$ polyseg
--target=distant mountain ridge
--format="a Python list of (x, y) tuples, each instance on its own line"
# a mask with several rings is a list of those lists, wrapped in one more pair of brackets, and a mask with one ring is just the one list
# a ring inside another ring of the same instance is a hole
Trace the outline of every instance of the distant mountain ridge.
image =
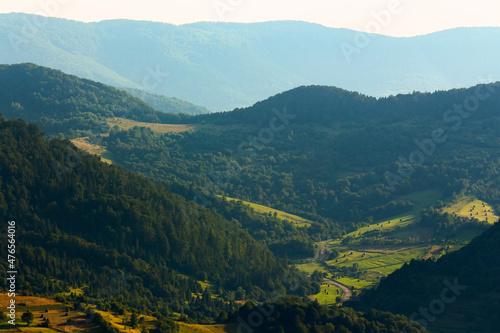
[(161, 95), (150, 93), (146, 91), (132, 88), (123, 88), (127, 93), (142, 100), (157, 110), (168, 113), (180, 114), (181, 113), (191, 115), (206, 114), (211, 112), (207, 109), (179, 99), (174, 97), (168, 97)]
[[(21, 14), (0, 14), (0, 63), (31, 62), (116, 86), (131, 87), (188, 100), (217, 112), (250, 105), (269, 96), (303, 85), (332, 85), (374, 96), (420, 91), (443, 90), (474, 85), (484, 80), (499, 80), (500, 28), (460, 28), (417, 37), (399, 38), (368, 34), (362, 35), (369, 41), (364, 45), (357, 43), (358, 32), (342, 29), (334, 29), (310, 23), (285, 21), (248, 24), (224, 23), (197, 23), (179, 26), (160, 23), (120, 20), (86, 23)], [(27, 27), (34, 27), (34, 32), (27, 34)], [(345, 52), (346, 48), (355, 48), (356, 52)]]

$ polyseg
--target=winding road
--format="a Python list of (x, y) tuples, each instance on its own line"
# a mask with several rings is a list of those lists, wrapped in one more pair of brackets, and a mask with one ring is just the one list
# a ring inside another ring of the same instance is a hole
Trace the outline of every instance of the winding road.
[(324, 278), (324, 281), (328, 282), (342, 289), (344, 293), (341, 303), (342, 303), (350, 299), (351, 297), (351, 293), (350, 289), (346, 286), (337, 282), (331, 280), (326, 278)]

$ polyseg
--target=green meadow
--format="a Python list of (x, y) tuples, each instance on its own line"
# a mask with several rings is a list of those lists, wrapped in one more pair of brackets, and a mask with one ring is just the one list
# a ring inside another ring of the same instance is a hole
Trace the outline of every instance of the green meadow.
[(321, 304), (335, 304), (337, 303), (336, 298), (338, 297), (342, 297), (343, 293), (342, 289), (330, 283), (326, 282), (322, 284), (321, 283), (320, 289), (321, 288), (320, 292), (318, 294), (309, 296), (310, 300), (316, 300)]
[(270, 214), (273, 215), (276, 213), (278, 218), (282, 220), (287, 220), (297, 227), (307, 227), (311, 226), (311, 221), (307, 219), (291, 214), (278, 210), (265, 206), (233, 198), (225, 197), (229, 201), (242, 201), (244, 204), (249, 206), (257, 213), (268, 215)]
[(451, 214), (456, 214), (459, 216), (468, 217), (472, 217), (477, 219), (481, 221), (487, 221), (491, 224), (499, 220), (499, 217), (492, 206), (485, 202), (474, 197), (467, 196), (462, 198), (455, 203), (447, 207), (442, 209), (442, 211)]

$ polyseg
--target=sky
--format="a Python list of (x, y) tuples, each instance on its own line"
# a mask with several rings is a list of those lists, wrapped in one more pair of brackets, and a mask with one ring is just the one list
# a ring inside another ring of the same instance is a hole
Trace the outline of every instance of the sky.
[(316, 23), (335, 28), (345, 28), (399, 37), (421, 35), (457, 27), (500, 26), (500, 0), (315, 0), (136, 0), (0, 0), (0, 13), (19, 12), (90, 22), (112, 19), (122, 19), (143, 20), (179, 24), (203, 21), (254, 22), (281, 20), (298, 20)]

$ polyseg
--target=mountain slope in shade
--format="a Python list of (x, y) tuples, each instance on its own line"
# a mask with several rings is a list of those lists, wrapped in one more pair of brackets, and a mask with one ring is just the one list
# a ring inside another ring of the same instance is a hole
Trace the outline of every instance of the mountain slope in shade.
[(372, 307), (404, 314), (428, 327), (441, 327), (460, 328), (469, 332), (498, 332), (498, 323), (500, 311), (500, 222), (497, 222), (494, 226), (473, 240), (470, 244), (458, 251), (444, 256), (435, 262), (431, 260), (423, 261), (413, 261), (387, 277), (377, 289), (366, 294), (362, 299), (364, 307)]
[[(219, 309), (234, 309), (235, 295), (223, 292), (240, 289), (238, 299), (245, 298), (260, 299), (268, 297), (273, 291), (291, 289), (283, 277), (287, 271), (293, 276), (298, 276), (296, 271), (274, 257), (270, 251), (232, 223), (206, 209), (173, 194), (166, 188), (120, 167), (99, 162), (99, 158), (79, 151), (69, 142), (55, 139), (46, 141), (37, 125), (28, 125), (22, 120), (6, 120), (0, 116), (0, 218), (5, 221), (16, 221), (16, 250), (16, 265), (23, 268), (18, 275), (19, 291), (51, 295), (69, 290), (70, 286), (86, 287), (85, 296), (95, 300), (109, 303), (116, 297), (121, 302), (146, 311), (159, 311), (164, 315), (169, 315), (171, 311), (191, 313), (215, 318)], [(219, 292), (219, 298), (212, 300), (209, 289), (203, 290), (196, 280), (210, 281)], [(2, 238), (1, 255), (7, 258), (7, 238)], [(202, 304), (191, 295), (204, 292)], [(0, 268), (7, 270), (7, 261), (1, 260)], [(300, 283), (311, 288), (311, 283), (301, 278)], [(113, 281), (113, 275), (121, 276), (120, 281)], [(5, 278), (0, 287), (8, 287)]]
[[(375, 96), (418, 91), (434, 91), (474, 85), (485, 80), (500, 80), (500, 67), (497, 60), (500, 56), (500, 28), (461, 28), (410, 38), (396, 38), (368, 34), (364, 36), (370, 41), (366, 46), (356, 43), (359, 32), (342, 29), (335, 29), (303, 22), (274, 22), (247, 24), (223, 23), (198, 23), (179, 26), (160, 23), (117, 20), (86, 24), (80, 22), (18, 14), (0, 15), (0, 63), (32, 62), (117, 86), (126, 86), (184, 99), (215, 111), (227, 110), (252, 104), (267, 97), (301, 85), (317, 84), (338, 86)], [(24, 28), (42, 20), (44, 24), (34, 34), (26, 35)], [(346, 56), (345, 48), (357, 51)]]

